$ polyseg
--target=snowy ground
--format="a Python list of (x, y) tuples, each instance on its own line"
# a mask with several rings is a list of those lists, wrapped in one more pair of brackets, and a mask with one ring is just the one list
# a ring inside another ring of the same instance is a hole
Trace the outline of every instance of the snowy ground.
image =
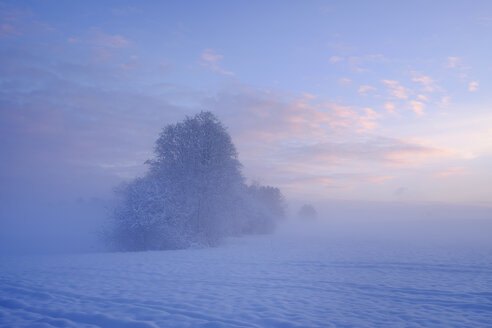
[(461, 238), (468, 225), (460, 226), (448, 233), (436, 228), (427, 234), (414, 233), (424, 226), (403, 224), (394, 229), (382, 224), (388, 230), (374, 229), (380, 233), (367, 232), (372, 225), (337, 226), (333, 223), (322, 225), (313, 223), (303, 227), (284, 226), (275, 236), (257, 236), (229, 240), (219, 248), (153, 252), (2, 256), (0, 264), (0, 326), (5, 327), (492, 327), (492, 243), (489, 239), (491, 224), (478, 223), (470, 238)]

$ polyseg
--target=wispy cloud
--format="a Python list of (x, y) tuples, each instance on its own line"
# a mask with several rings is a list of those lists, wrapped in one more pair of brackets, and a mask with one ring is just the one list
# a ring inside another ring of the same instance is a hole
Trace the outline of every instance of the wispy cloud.
[(478, 18), (478, 23), (483, 26), (486, 27), (492, 26), (492, 16), (483, 16)]
[(420, 116), (424, 114), (425, 105), (423, 102), (414, 100), (412, 100), (408, 102), (410, 109)]
[(473, 81), (469, 83), (468, 89), (470, 92), (474, 92), (474, 91), (478, 90), (479, 84), (479, 82), (477, 81)]
[(12, 24), (6, 23), (1, 23), (0, 26), (0, 38), (8, 38), (15, 37), (21, 35), (21, 32), (16, 29)]
[[(296, 169), (295, 176), (300, 179), (309, 178), (309, 174), (318, 174), (323, 180), (323, 185), (334, 187), (348, 186), (347, 181), (334, 183), (332, 173), (341, 170), (351, 174), (360, 173), (360, 167), (373, 168), (379, 174), (371, 174), (372, 179), (354, 181), (354, 186), (364, 181), (371, 183), (382, 183), (389, 180), (395, 175), (387, 170), (399, 170), (406, 167), (417, 167), (425, 163), (451, 156), (451, 152), (424, 143), (377, 134), (378, 122), (383, 116), (372, 108), (362, 108), (323, 101), (311, 95), (287, 99), (273, 92), (243, 87), (238, 90), (237, 87), (212, 98), (203, 105), (207, 108), (214, 109), (229, 127), (248, 168), (247, 174), (254, 177), (256, 172), (265, 172), (268, 167), (275, 167), (275, 172), (267, 178), (280, 186), (299, 189), (303, 183), (289, 182), (292, 177), (292, 170)], [(382, 170), (387, 173), (381, 175)]]
[(230, 90), (208, 100), (204, 106), (208, 108), (215, 108), (231, 122), (234, 131), (247, 134), (246, 140), (251, 141), (253, 135), (263, 141), (272, 142), (287, 139), (307, 140), (313, 138), (317, 140), (325, 138), (327, 135), (345, 133), (344, 131), (352, 131), (349, 133), (360, 133), (374, 128), (379, 117), (375, 111), (369, 108), (363, 108), (322, 101), (312, 95), (297, 97), (285, 98), (277, 94), (242, 86)]
[(98, 47), (109, 48), (125, 48), (130, 46), (133, 43), (127, 39), (119, 34), (109, 34), (104, 32), (98, 28), (91, 28), (89, 32), (85, 36), (79, 37), (72, 36), (67, 39), (68, 42), (72, 44), (87, 44)]
[(118, 52), (122, 52), (134, 44), (132, 42), (120, 34), (111, 34), (104, 32), (98, 28), (91, 28), (85, 35), (79, 36), (71, 36), (67, 38), (67, 43), (77, 47), (84, 46), (92, 51), (92, 59), (96, 62), (103, 62), (113, 58)]
[(459, 67), (462, 63), (462, 61), (460, 57), (448, 56), (445, 63), (445, 67), (450, 68), (455, 68)]
[(0, 2), (0, 39), (12, 39), (21, 37), (27, 35), (32, 35), (39, 34), (41, 32), (54, 31), (53, 27), (45, 22), (38, 21), (32, 11), (25, 9), (21, 9), (14, 5), (8, 3)]
[(408, 98), (410, 93), (412, 91), (402, 86), (398, 81), (394, 80), (385, 80), (387, 79), (381, 81), (388, 87), (388, 89), (389, 95), (394, 98), (399, 99), (406, 99)]
[(365, 55), (364, 58), (366, 61), (379, 62), (386, 62), (390, 60), (382, 54), (372, 54), (370, 55)]
[(472, 174), (473, 173), (469, 171), (464, 167), (459, 166), (461, 167), (449, 167), (441, 171), (434, 173), (434, 177), (441, 178), (445, 178), (453, 176), (460, 176)]
[(468, 75), (472, 67), (466, 64), (465, 64), (464, 60), (460, 57), (448, 57), (445, 62), (444, 67), (457, 72), (458, 73), (458, 77), (463, 80), (467, 80), (469, 79)]
[(414, 143), (401, 139), (379, 136), (367, 136), (369, 135), (349, 140), (334, 142), (327, 142), (310, 145), (304, 145), (291, 149), (290, 157), (303, 158), (306, 162), (313, 163), (327, 161), (341, 165), (351, 160), (360, 161), (364, 161), (401, 166), (417, 164), (428, 159), (450, 155), (447, 151), (427, 146)]
[(368, 92), (377, 90), (378, 89), (374, 87), (369, 85), (363, 85), (359, 87), (358, 92), (361, 95), (367, 95)]
[(91, 37), (87, 42), (96, 46), (111, 48), (125, 48), (133, 44), (127, 39), (119, 34), (109, 34), (104, 32), (97, 28), (93, 28), (91, 31)]
[(216, 51), (212, 49), (206, 49), (202, 52), (201, 57), (201, 65), (215, 72), (226, 75), (234, 75), (234, 73), (226, 70), (221, 67), (220, 64), (223, 58), (223, 55), (216, 53)]
[(395, 104), (391, 102), (388, 102), (384, 104), (384, 107), (389, 114), (396, 114), (395, 108)]
[(341, 77), (338, 81), (339, 84), (343, 85), (347, 85), (351, 84), (352, 80), (350, 78), (344, 77), (342, 79)]
[(343, 57), (335, 56), (331, 56), (329, 60), (330, 63), (336, 63), (344, 60), (344, 58)]
[(451, 102), (451, 97), (449, 96), (443, 96), (438, 103), (439, 106), (442, 107), (447, 107)]
[(417, 75), (412, 78), (412, 81), (419, 83), (422, 85), (424, 91), (429, 92), (433, 92), (440, 87), (437, 86), (435, 82), (431, 77), (424, 75)]
[(353, 71), (360, 73), (367, 72), (370, 70), (362, 66), (363, 64), (363, 59), (359, 57), (355, 56), (351, 56), (348, 60), (350, 66)]
[(371, 71), (370, 69), (374, 64), (378, 63), (387, 62), (388, 60), (386, 57), (381, 54), (374, 54), (376, 55), (353, 56), (348, 57), (348, 63), (351, 69), (352, 70), (358, 73), (362, 73)]
[(368, 173), (326, 173), (306, 174), (306, 167), (294, 167), (287, 170), (281, 170), (282, 175), (287, 177), (282, 181), (285, 189), (298, 191), (305, 190), (309, 188), (318, 187), (323, 190), (350, 191), (354, 190), (354, 185), (365, 184), (383, 184), (384, 182), (395, 178), (395, 176), (387, 175), (380, 175)]
[(21, 31), (19, 30), (19, 26), (24, 18), (25, 18), (26, 14), (25, 12), (13, 7), (3, 3), (0, 3), (0, 39), (9, 38), (13, 38), (22, 35)]
[(384, 182), (388, 180), (394, 179), (395, 177), (396, 176), (384, 175), (376, 175), (378, 176), (373, 176), (368, 178), (368, 181), (374, 183), (378, 184), (382, 184)]

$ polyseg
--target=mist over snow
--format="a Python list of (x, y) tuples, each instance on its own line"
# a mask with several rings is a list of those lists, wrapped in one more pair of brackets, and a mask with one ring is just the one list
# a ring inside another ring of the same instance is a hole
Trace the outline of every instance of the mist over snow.
[[(330, 219), (323, 209), (316, 221), (289, 221), (280, 226), (275, 234), (228, 238), (220, 247), (166, 251), (8, 256), (3, 256), (0, 262), (0, 322), (8, 326), (27, 327), (34, 325), (49, 327), (67, 326), (128, 327), (335, 327), (343, 326), (374, 327), (412, 326), (423, 327), (488, 327), (491, 317), (492, 247), (488, 233), (492, 227), (489, 209), (419, 207), (395, 206), (390, 212), (379, 209), (380, 204), (367, 204), (357, 207), (352, 203), (330, 205), (332, 214), (337, 206), (342, 212), (351, 210), (354, 216)], [(400, 218), (391, 219), (394, 211), (408, 210), (408, 216), (432, 214), (437, 220)], [(452, 215), (461, 210), (474, 213), (476, 219), (454, 220)]]
[(108, 212), (111, 202), (96, 198), (94, 199), (80, 199), (72, 201), (30, 201), (28, 206), (24, 203), (11, 202), (2, 204), (0, 212), (2, 219), (0, 223), (0, 253), (5, 254), (46, 253), (89, 252), (100, 251), (105, 249), (101, 239), (101, 230), (107, 219)]

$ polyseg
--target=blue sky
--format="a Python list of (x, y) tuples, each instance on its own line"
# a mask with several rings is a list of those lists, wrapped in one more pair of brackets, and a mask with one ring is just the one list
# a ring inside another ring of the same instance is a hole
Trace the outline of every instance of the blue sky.
[(227, 125), (240, 154), (246, 178), (281, 187), (289, 199), (308, 200), (336, 199), (416, 202), (421, 201), (492, 204), (492, 125), (491, 64), (492, 4), (488, 1), (184, 1), (177, 2), (147, 1), (1, 1), (0, 6), (0, 144), (5, 155), (0, 166), (0, 197), (7, 199), (22, 197), (71, 200), (81, 197), (109, 197), (114, 186), (145, 171), (143, 162), (152, 156), (153, 143), (162, 127), (201, 110), (212, 110)]

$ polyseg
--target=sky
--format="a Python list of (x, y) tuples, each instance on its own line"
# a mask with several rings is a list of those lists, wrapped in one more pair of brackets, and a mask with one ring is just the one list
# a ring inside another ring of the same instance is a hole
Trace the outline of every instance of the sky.
[(115, 185), (145, 173), (145, 161), (152, 157), (154, 143), (163, 127), (203, 110), (213, 111), (228, 128), (239, 153), (246, 179), (279, 187), (287, 198), (307, 202), (329, 200), (403, 202), (433, 202), (492, 205), (492, 37), (492, 1), (435, 1), (0, 1), (0, 199), (3, 203), (24, 200), (35, 202), (68, 202), (76, 200), (110, 198)]

